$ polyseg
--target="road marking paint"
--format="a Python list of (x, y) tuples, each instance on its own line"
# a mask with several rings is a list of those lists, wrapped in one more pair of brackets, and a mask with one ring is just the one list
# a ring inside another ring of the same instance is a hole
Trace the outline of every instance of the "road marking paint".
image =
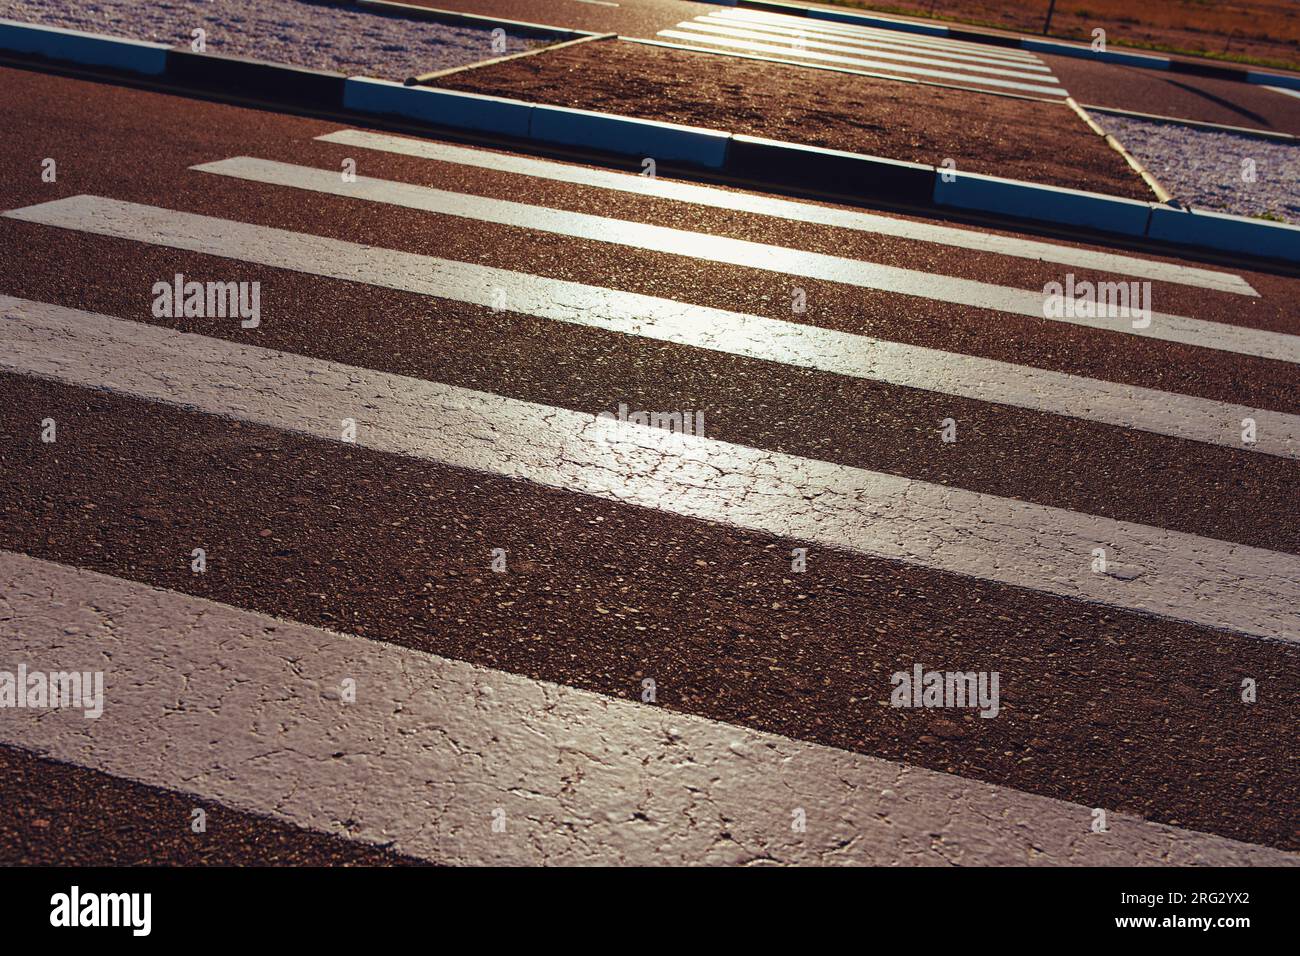
[[(10, 656), (60, 671), (99, 669), (105, 673), (105, 711), (94, 721), (68, 710), (0, 710), (0, 742), (58, 760), (366, 844), (390, 845), (395, 852), (448, 865), (741, 864), (760, 857), (787, 864), (1040, 864), (1113, 865), (1157, 864), (1278, 865), (1298, 862), (1295, 854), (1113, 813), (1106, 833), (1091, 833), (1092, 810), (1084, 806), (523, 677), (14, 553), (0, 550), (0, 638)], [(804, 808), (811, 825), (802, 833), (788, 825), (791, 806)], [(353, 680), (356, 700), (341, 702), (343, 680)]]
[(795, 45), (786, 49), (786, 54), (801, 55), (809, 50), (820, 50), (838, 53), (847, 53), (899, 62), (936, 66), (973, 74), (970, 79), (975, 82), (981, 82), (985, 75), (1009, 77), (1020, 80), (1047, 83), (1060, 83), (1045, 67), (1030, 68), (1050, 75), (1037, 75), (1022, 68), (1015, 69), (979, 63), (969, 63), (879, 49), (871, 49), (827, 42), (806, 37), (785, 38), (739, 28), (692, 21), (677, 24), (677, 29), (693, 30), (705, 34), (700, 40), (709, 42), (709, 36), (719, 36), (770, 43), (790, 43)]
[(1091, 270), (1109, 272), (1251, 296), (1259, 295), (1242, 277), (1230, 273), (1039, 241), (978, 232), (954, 227), (818, 205), (751, 193), (602, 169), (594, 169), (520, 155), (496, 153), (439, 142), (347, 129), (315, 137), (322, 141), (564, 182), (663, 198), (706, 206), (934, 243), (1028, 259), (1036, 259)]
[[(611, 243), (654, 252), (820, 280), (1063, 323), (1300, 363), (1300, 337), (1153, 311), (1146, 328), (1134, 328), (1133, 319), (1074, 315), (1044, 317), (1044, 293), (756, 242), (509, 201), (360, 176), (345, 184), (337, 172), (246, 157), (238, 157), (190, 167), (196, 170), (267, 184), (308, 190), (592, 241)], [(21, 219), (43, 206), (4, 213)], [(93, 222), (83, 227), (94, 232)]]
[(681, 51), (707, 54), (760, 63), (797, 66), (817, 71), (886, 80), (915, 86), (983, 93), (1029, 101), (1048, 102), (1058, 102), (1055, 97), (1050, 98), (968, 85), (958, 82), (906, 76), (895, 73), (881, 72), (827, 63), (812, 62), (778, 54), (766, 54), (730, 49), (723, 49), (670, 40), (658, 35), (653, 38), (627, 38), (629, 42)]
[(810, 31), (839, 35), (846, 38), (868, 38), (933, 48), (975, 52), (987, 55), (1036, 62), (1042, 62), (1033, 52), (1011, 47), (992, 47), (930, 34), (924, 34), (816, 18), (792, 17), (765, 11), (747, 10), (718, 10), (707, 16), (750, 25), (764, 24), (796, 31)]
[[(931, 77), (977, 84), (983, 86), (1037, 93), (1060, 97), (1068, 96), (1067, 91), (1058, 86), (1048, 86), (1035, 83), (1024, 83), (969, 73), (940, 70), (885, 61), (807, 50), (798, 53), (802, 58), (872, 69), (878, 71)], [(755, 41), (710, 36), (702, 33), (671, 30), (659, 30), (658, 36), (733, 49), (777, 55), (786, 55), (791, 52), (789, 47), (775, 46)]]
[(884, 36), (827, 32), (814, 27), (792, 27), (760, 21), (751, 21), (717, 15), (706, 15), (676, 25), (687, 28), (691, 24), (705, 24), (738, 28), (790, 39), (811, 39), (841, 42), (859, 47), (880, 48), (908, 52), (930, 53), (950, 59), (998, 65), (1018, 66), (1031, 71), (1052, 72), (1034, 55), (1005, 56), (1000, 48), (941, 46), (909, 41), (904, 34), (895, 33)]
[[(357, 421), (356, 443), (382, 453), (396, 454), (845, 551), (1260, 637), (1295, 641), (1300, 634), (1300, 557), (1177, 532), (649, 427), (428, 381), (195, 335), (42, 303), (0, 297), (0, 369), (340, 442), (339, 420)], [(1105, 549), (1105, 572), (1093, 572), (1096, 548)]]
[(712, 15), (679, 22), (673, 29), (700, 29), (712, 32), (730, 31), (728, 35), (736, 35), (751, 39), (787, 42), (799, 41), (837, 44), (839, 49), (872, 56), (876, 50), (888, 50), (904, 54), (936, 58), (944, 64), (960, 69), (967, 63), (1006, 68), (1030, 79), (1037, 79), (1039, 74), (1051, 74), (1051, 69), (1036, 57), (1008, 57), (989, 48), (973, 47), (943, 47), (930, 44), (917, 44), (900, 34), (881, 36), (861, 36), (825, 32), (815, 28), (794, 29), (757, 21), (752, 22)]
[(1300, 90), (1268, 85), (1264, 88), (1290, 96), (1300, 98)]
[[(1248, 450), (1281, 457), (1300, 458), (1300, 416), (1110, 382), (812, 326), (466, 263), (257, 226), (158, 210), (142, 218), (134, 209), (95, 207), (119, 226), (118, 237), (308, 273), (525, 314), (538, 318), (875, 381), (1239, 449), (1243, 418), (1255, 420), (1257, 440)], [(127, 213), (136, 215), (134, 227), (121, 232)]]
[(954, 49), (986, 56), (999, 56), (1011, 60), (1024, 60), (1041, 61), (1036, 53), (1017, 47), (995, 47), (935, 34), (922, 34), (907, 30), (893, 30), (883, 27), (806, 17), (787, 17), (761, 10), (712, 10), (696, 19), (702, 18), (794, 31), (806, 31), (843, 36), (849, 39), (877, 39), (895, 43), (909, 43), (929, 47)]

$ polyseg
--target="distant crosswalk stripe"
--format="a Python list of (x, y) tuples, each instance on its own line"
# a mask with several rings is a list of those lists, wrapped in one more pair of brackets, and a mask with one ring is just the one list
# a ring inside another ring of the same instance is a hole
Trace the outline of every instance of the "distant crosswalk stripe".
[[(0, 297), (0, 369), (340, 442), (339, 420), (355, 419), (358, 444), (373, 450), (468, 469), (868, 556), (1251, 635), (1290, 641), (1300, 639), (1300, 557), (837, 464), (606, 419), (593, 415), (443, 384), (200, 336), (37, 302)], [(1097, 548), (1104, 549), (1105, 567), (1094, 572)]]
[(319, 136), (317, 140), (516, 174), (786, 219), (1049, 262), (1244, 295), (1258, 295), (1239, 275), (1208, 269), (959, 228), (938, 224), (812, 204), (775, 197), (611, 170), (589, 168), (521, 155), (497, 153), (440, 142), (359, 130), (347, 129)]
[[(855, 57), (804, 49), (797, 54), (802, 58), (888, 72), (927, 77), (1029, 93), (1035, 93), (1061, 97), (1068, 96), (1067, 91), (1058, 86), (1049, 86), (1042, 83), (1027, 83), (964, 72), (956, 72), (862, 57)], [(700, 44), (706, 44), (755, 53), (788, 56), (792, 52), (788, 46), (777, 46), (767, 43), (670, 29), (659, 31), (658, 36)]]
[(940, 36), (824, 19), (788, 16), (765, 11), (749, 10), (719, 10), (707, 15), (708, 18), (747, 24), (763, 24), (792, 31), (809, 31), (839, 35), (848, 38), (870, 38), (930, 48), (980, 52), (992, 56), (1037, 62), (1041, 62), (1034, 53), (1012, 47), (985, 47), (969, 42)]
[(741, 16), (739, 11), (717, 11), (695, 18), (701, 20), (729, 23), (747, 27), (783, 31), (789, 34), (807, 33), (830, 36), (850, 41), (865, 42), (883, 42), (924, 49), (957, 52), (1017, 62), (1041, 63), (1041, 59), (1034, 53), (1012, 47), (991, 47), (939, 36), (845, 24), (832, 21), (803, 18), (792, 21), (788, 18), (772, 18), (760, 16)]
[[(192, 167), (201, 171), (275, 185), (310, 190), (586, 240), (624, 245), (644, 250), (825, 281), (1044, 319), (1044, 292), (1023, 289), (744, 240), (509, 201), (360, 176), (345, 183), (337, 172), (247, 157), (238, 157)], [(1300, 337), (1154, 312), (1147, 327), (1136, 327), (1132, 318), (1076, 315), (1052, 316), (1050, 320), (1292, 362), (1300, 362)], [(56, 214), (53, 203), (4, 214), (17, 218)], [(76, 227), (96, 232), (94, 221)]]
[(168, 231), (146, 227), (120, 236), (261, 264), (513, 311), (551, 320), (891, 384), (1241, 449), (1241, 422), (1248, 417), (1256, 421), (1257, 439), (1249, 451), (1300, 459), (1300, 416), (1094, 379), (796, 323), (465, 263), (173, 212), (165, 215)]
[[(1092, 833), (1089, 807), (515, 675), (6, 551), (0, 551), (0, 638), (11, 658), (54, 672), (103, 671), (105, 684), (103, 714), (91, 720), (74, 710), (0, 711), (0, 742), (72, 764), (363, 843), (389, 845), (399, 853), (443, 864), (740, 864), (758, 857), (784, 864), (1024, 864), (1152, 864), (1285, 865), (1297, 855), (1112, 812), (1106, 832)], [(800, 832), (788, 824), (788, 807), (799, 806), (815, 824)], [(340, 701), (342, 681), (353, 681), (356, 700)]]
[(792, 33), (807, 32), (830, 36), (849, 42), (873, 41), (900, 45), (943, 53), (955, 52), (992, 58), (1017, 63), (1043, 65), (1042, 59), (1035, 53), (1012, 47), (990, 46), (928, 34), (848, 24), (827, 20), (798, 18), (793, 20), (775, 15), (766, 16), (756, 11), (743, 11), (756, 16), (740, 16), (737, 11), (718, 11), (698, 19), (718, 20), (749, 28), (781, 29)]
[[(983, 63), (959, 62), (940, 58), (938, 54), (926, 56), (883, 49), (869, 49), (803, 37), (781, 38), (760, 32), (706, 23), (688, 21), (677, 25), (677, 30), (686, 29), (712, 35), (765, 42), (788, 42), (799, 46), (790, 48), (790, 52), (799, 55), (807, 50), (822, 50), (837, 53), (847, 53), (897, 62), (922, 64), (977, 74), (1008, 77), (1025, 81), (1057, 83), (1054, 77), (1036, 75), (1028, 70), (1043, 72), (1047, 68), (1011, 68)], [(981, 76), (971, 77), (978, 82)]]
[(677, 28), (690, 28), (695, 25), (724, 26), (792, 40), (814, 40), (841, 43), (860, 48), (878, 48), (910, 53), (922, 53), (942, 57), (947, 60), (1019, 67), (1032, 72), (1050, 72), (1050, 68), (1033, 57), (1010, 57), (1002, 55), (993, 48), (970, 47), (966, 48), (915, 44), (903, 39), (904, 34), (895, 34), (888, 37), (860, 34), (840, 34), (822, 31), (807, 27), (795, 28), (758, 21), (745, 21), (721, 16), (709, 15), (676, 24)]

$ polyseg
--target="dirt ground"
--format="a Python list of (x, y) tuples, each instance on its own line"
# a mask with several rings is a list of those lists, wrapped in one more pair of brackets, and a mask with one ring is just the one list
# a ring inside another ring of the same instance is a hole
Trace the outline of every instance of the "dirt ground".
[[(1300, 70), (1300, 5), (1293, 0), (1230, 0), (1221, 3), (1204, 0), (1151, 0), (1137, 5), (1129, 0), (1090, 0), (1075, 2), (1057, 2), (1051, 22), (1051, 36), (1089, 41), (1095, 28), (1105, 29), (1108, 43)], [(820, 0), (825, 3), (914, 16), (933, 17), (1039, 35), (1043, 30), (1048, 4), (1047, 0), (1016, 4), (998, 0), (891, 0), (882, 4), (860, 0)]]
[(957, 169), (1141, 199), (1154, 198), (1140, 178), (1063, 103), (1042, 102), (652, 46), (624, 41), (599, 41), (453, 74), (437, 81), (443, 87), (559, 105), (682, 123), (897, 159), (937, 165), (951, 157)]

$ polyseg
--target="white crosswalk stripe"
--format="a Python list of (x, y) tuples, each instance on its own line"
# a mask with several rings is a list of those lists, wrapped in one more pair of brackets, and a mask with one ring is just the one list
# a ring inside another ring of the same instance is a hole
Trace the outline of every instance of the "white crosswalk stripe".
[[(12, 653), (57, 667), (105, 669), (115, 689), (100, 721), (58, 711), (32, 721), (0, 712), (0, 743), (145, 784), (190, 794), (264, 817), (443, 864), (857, 862), (1288, 865), (1298, 855), (1112, 812), (1106, 832), (1093, 833), (1094, 810), (1074, 803), (608, 697), (253, 612), (0, 549), (0, 638)], [(454, 385), (247, 344), (0, 294), (0, 372), (174, 410), (225, 428), (247, 423), (334, 453), (346, 443), (424, 466), (494, 476), (535, 494), (567, 493), (695, 524), (807, 543), (896, 574), (922, 567), (1029, 601), (1066, 601), (1101, 618), (1147, 615), (1142, 625), (1212, 627), (1240, 647), (1294, 650), (1300, 640), (1300, 555), (983, 492), (835, 462), (620, 422), (587, 412)], [(484, 307), (657, 342), (924, 391), (1186, 441), (1188, 453), (1262, 455), (1250, 465), (1279, 469), (1300, 456), (1300, 415), (1121, 384), (637, 293), (98, 196), (76, 195), (2, 213), (19, 222)], [(241, 156), (193, 165), (198, 173), (379, 204), (677, 257), (689, 269), (716, 262), (988, 310), (995, 333), (999, 313), (1043, 318), (1041, 292), (780, 246), (364, 176), (345, 183), (337, 171)], [(1229, 272), (384, 134), (342, 129), (316, 140), (568, 184), (1202, 288), (1268, 304), (1244, 278)], [(1204, 350), (1300, 363), (1300, 337), (1156, 312), (1147, 330), (1113, 319), (1058, 319), (1105, 333), (1137, 334)], [(874, 32), (825, 27), (825, 36), (950, 62), (966, 71), (976, 59), (951, 42), (874, 40)], [(368, 690), (343, 709), (332, 690), (345, 675)], [(819, 821), (806, 835), (788, 826), (792, 802)], [(499, 840), (484, 813), (502, 806), (513, 837)], [(728, 10), (728, 15), (773, 34), (776, 20)], [(1257, 442), (1242, 446), (1241, 424), (1256, 421)], [(356, 440), (340, 438), (340, 420), (356, 420)], [(1036, 58), (988, 56), (1029, 69)]]
[(1045, 64), (1031, 53), (918, 34), (747, 10), (730, 10), (702, 15), (658, 32), (659, 37), (692, 46), (793, 59), (814, 64), (833, 64), (881, 75), (924, 79), (934, 82), (1056, 98), (1069, 95)]
[(778, 57), (788, 57), (872, 71), (877, 74), (891, 74), (945, 81), (953, 85), (988, 87), (1000, 90), (1064, 98), (1069, 94), (1064, 88), (1043, 83), (1030, 83), (990, 77), (964, 71), (944, 70), (921, 66), (901, 64), (884, 60), (837, 54), (807, 49), (799, 50), (787, 45), (706, 35), (698, 32), (667, 29), (659, 31), (657, 36), (693, 45), (704, 45)]
[[(852, 54), (904, 64), (915, 64), (1016, 79), (1025, 82), (1058, 83), (1053, 77), (1036, 75), (1046, 72), (1046, 68), (1029, 66), (1010, 68), (1005, 64), (994, 65), (987, 62), (973, 62), (969, 59), (959, 61), (939, 55), (922, 55), (891, 50), (860, 47), (850, 44), (799, 36), (782, 39), (792, 44), (792, 51), (797, 55), (804, 50), (813, 50)], [(706, 34), (702, 42), (719, 42), (709, 37), (724, 37), (772, 43), (779, 42), (776, 38), (761, 31), (748, 30), (706, 22), (687, 21), (678, 25), (678, 29), (686, 29)]]
[[(397, 454), (842, 550), (1109, 606), (1279, 640), (1300, 640), (1300, 557), (716, 440), (613, 421), (561, 408), (166, 329), (42, 303), (0, 297), (0, 368), (339, 442), (338, 421), (350, 417), (358, 423), (357, 445)], [(1105, 573), (1091, 570), (1095, 547), (1109, 554)]]
[(863, 48), (884, 49), (937, 55), (949, 60), (1013, 66), (1032, 72), (1050, 72), (1050, 68), (1046, 66), (1033, 54), (1002, 48), (979, 48), (977, 53), (968, 45), (957, 42), (944, 46), (911, 39), (908, 34), (879, 31), (872, 33), (838, 33), (824, 30), (814, 21), (805, 21), (806, 25), (792, 27), (765, 21), (745, 19), (718, 14), (711, 14), (678, 24), (679, 28), (689, 25), (718, 25), (786, 37), (794, 37), (845, 43)]
[[(0, 719), (0, 743), (352, 840), (391, 846), (402, 854), (448, 865), (642, 865), (741, 864), (757, 858), (788, 864), (1045, 864), (1290, 865), (1296, 855), (1115, 813), (1104, 833), (1091, 833), (1091, 808), (612, 698), (318, 628), (0, 550), (0, 642), (17, 658), (45, 662), (53, 670), (103, 670), (113, 692), (100, 718), (88, 721), (75, 711), (51, 711), (39, 719)], [(802, 833), (788, 826), (788, 806), (802, 807), (812, 824)], [(345, 677), (363, 691), (344, 705), (336, 690)], [(508, 833), (490, 826), (499, 807)], [(673, 759), (660, 759), (669, 740)]]
[[(1118, 316), (1046, 314), (1044, 291), (1022, 289), (734, 238), (478, 196), (359, 176), (345, 183), (336, 172), (247, 157), (238, 157), (192, 167), (198, 170), (263, 183), (357, 198), (447, 215), (704, 260), (997, 311), (1296, 363), (1300, 361), (1300, 337), (1152, 311), (1148, 321), (1123, 309)], [(115, 227), (95, 224), (96, 216), (76, 212), (74, 200), (8, 212), (6, 216), (57, 225), (76, 222), (72, 227), (94, 232)]]
[(981, 55), (1033, 62), (1040, 62), (1038, 57), (1031, 52), (1012, 47), (986, 47), (934, 34), (884, 28), (833, 20), (789, 15), (750, 9), (718, 10), (708, 17), (748, 24), (767, 24), (790, 30), (832, 34), (852, 38), (871, 38), (928, 49), (949, 49), (961, 51), (977, 51)]
[(574, 184), (780, 218), (794, 222), (807, 222), (864, 232), (1065, 265), (1238, 294), (1255, 296), (1257, 292), (1240, 276), (1226, 272), (1053, 243), (952, 227), (937, 223), (899, 218), (668, 179), (573, 165), (521, 155), (490, 152), (447, 143), (352, 129), (346, 129), (316, 137), (321, 141)]
[(801, 367), (1240, 449), (1242, 419), (1253, 418), (1258, 426), (1254, 452), (1293, 458), (1300, 457), (1300, 416), (1180, 395), (905, 344), (850, 333), (483, 266), (218, 219), (107, 201), (80, 205), (83, 221), (41, 214), (35, 221), (104, 233), (128, 239), (489, 307), (499, 307), (540, 318)]

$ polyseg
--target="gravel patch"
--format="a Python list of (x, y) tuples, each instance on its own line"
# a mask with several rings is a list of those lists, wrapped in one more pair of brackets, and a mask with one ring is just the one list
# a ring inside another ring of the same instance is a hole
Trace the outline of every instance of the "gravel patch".
[(1144, 200), (1155, 196), (1122, 158), (1062, 103), (1023, 100), (937, 86), (926, 86), (861, 76), (613, 40), (572, 46), (451, 75), (434, 83), (439, 87), (717, 129), (919, 163), (936, 164), (952, 158), (957, 169)]
[(254, 58), (305, 67), (398, 80), (426, 72), (468, 64), (536, 46), (538, 41), (506, 36), (506, 51), (492, 50), (492, 31), (475, 27), (462, 27), (348, 9), (306, 0), (9, 0), (0, 0), (0, 18), (162, 43), (189, 48), (194, 28), (205, 29), (206, 52)]
[(1152, 172), (1175, 198), (1196, 207), (1246, 216), (1272, 216), (1300, 225), (1300, 143), (1287, 143), (1232, 133), (1097, 113), (1094, 118)]

